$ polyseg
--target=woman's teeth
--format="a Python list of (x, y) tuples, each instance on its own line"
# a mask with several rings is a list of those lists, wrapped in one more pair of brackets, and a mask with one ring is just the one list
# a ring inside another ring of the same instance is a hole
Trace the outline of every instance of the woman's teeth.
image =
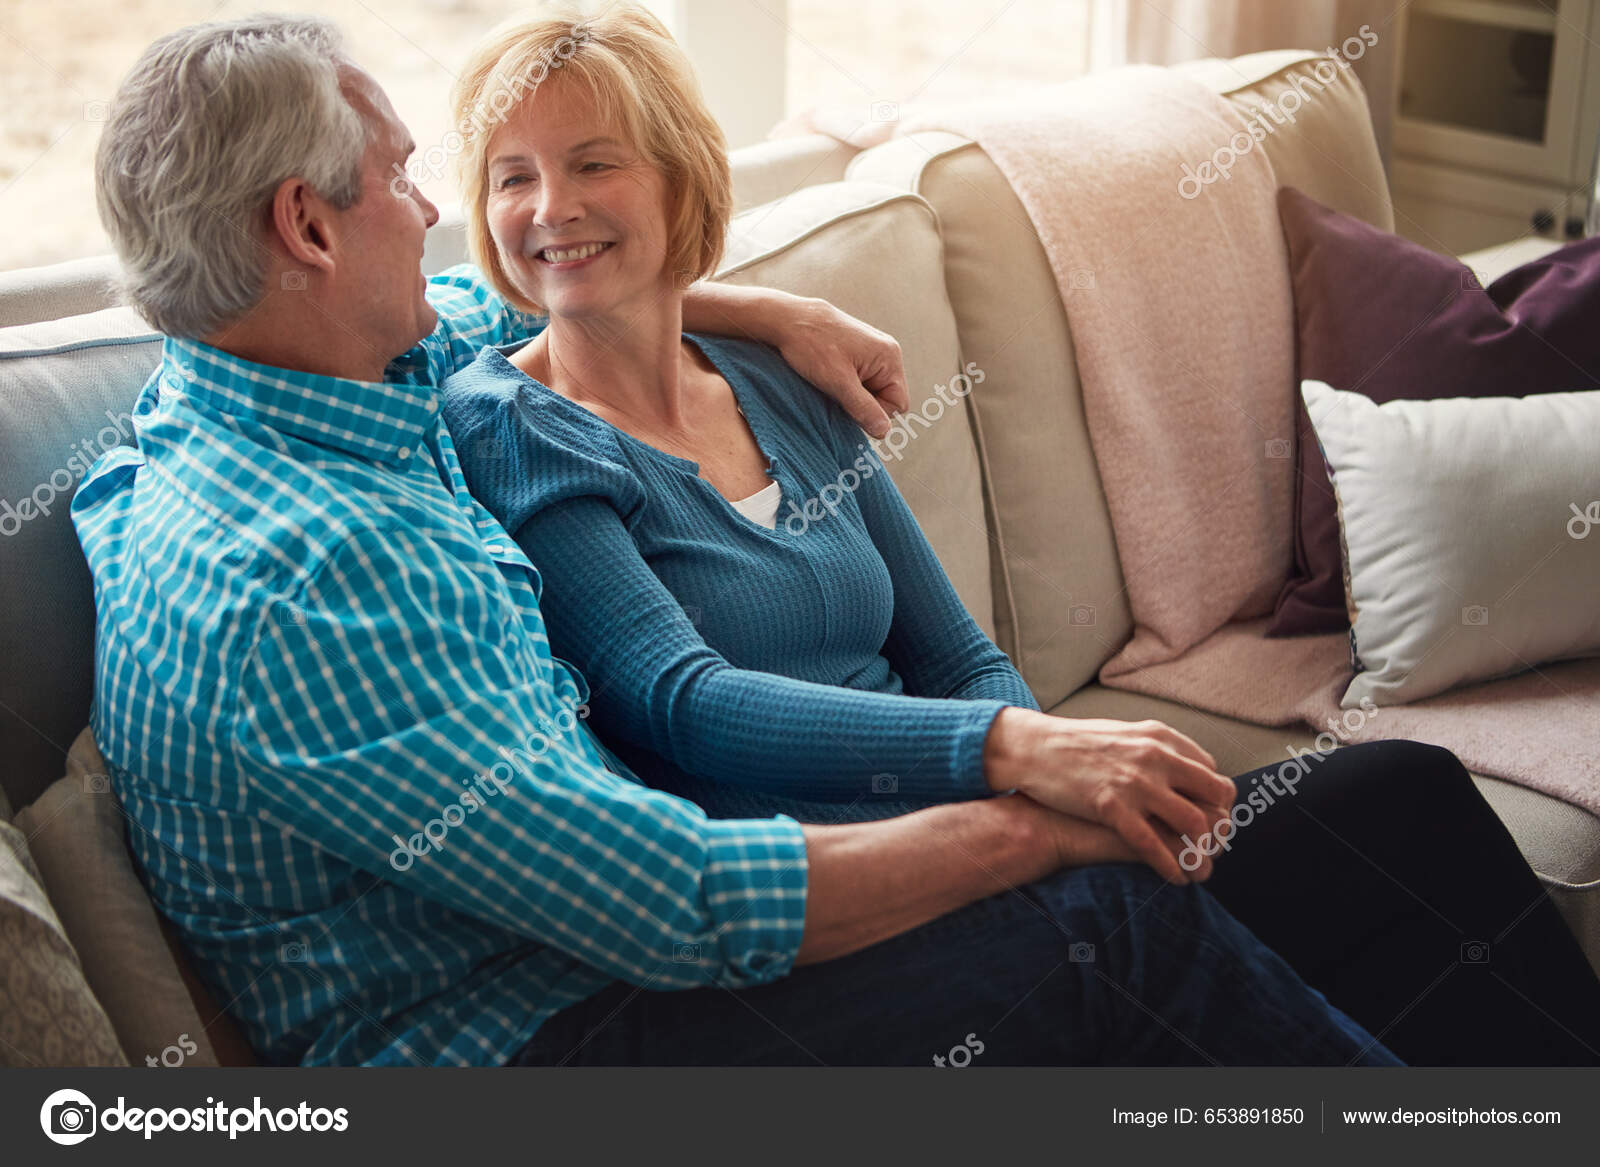
[(588, 258), (611, 246), (609, 242), (603, 243), (590, 243), (568, 248), (544, 248), (538, 256), (546, 262), (555, 263), (571, 262)]

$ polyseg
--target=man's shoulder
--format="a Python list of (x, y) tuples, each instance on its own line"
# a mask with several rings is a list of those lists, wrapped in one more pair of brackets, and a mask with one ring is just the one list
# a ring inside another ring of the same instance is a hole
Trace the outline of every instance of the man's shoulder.
[(453, 338), (477, 339), (486, 344), (501, 343), (515, 336), (531, 336), (543, 326), (543, 319), (511, 305), (502, 294), (494, 288), (482, 270), (476, 264), (462, 263), (443, 270), (428, 279), (426, 295), (440, 317), (434, 336), (442, 332)]
[(433, 331), (413, 348), (390, 363), (388, 375), (391, 379), (442, 382), (449, 374), (469, 364), (484, 345), (494, 345), (534, 335), (543, 327), (543, 320), (509, 305), (476, 265), (463, 262), (429, 277), (425, 292), (438, 317)]
[(380, 474), (370, 465), (254, 425), (236, 428), (192, 410), (183, 410), (140, 427), (140, 448), (116, 450), (96, 464), (74, 503), (74, 517), (92, 569), (109, 568), (108, 557), (139, 556), (144, 548), (162, 545), (169, 560), (198, 555), (214, 565), (207, 577), (242, 576), (275, 593), (290, 594), (347, 543), (396, 524), (393, 504), (378, 487)]

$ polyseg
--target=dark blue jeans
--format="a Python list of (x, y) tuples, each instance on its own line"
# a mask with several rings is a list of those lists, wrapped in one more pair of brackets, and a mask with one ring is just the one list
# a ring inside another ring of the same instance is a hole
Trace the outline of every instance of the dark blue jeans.
[(620, 982), (549, 1020), (513, 1062), (518, 1065), (1389, 1065), (1400, 1064), (1388, 1049), (1308, 986), (1202, 888), (1169, 886), (1143, 865), (1117, 864), (1072, 870), (986, 899), (847, 957), (796, 969), (788, 977), (758, 988), (653, 992)]

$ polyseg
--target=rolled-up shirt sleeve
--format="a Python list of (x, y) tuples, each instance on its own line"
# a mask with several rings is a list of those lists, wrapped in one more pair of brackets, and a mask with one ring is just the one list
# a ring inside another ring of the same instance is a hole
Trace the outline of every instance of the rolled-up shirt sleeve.
[(415, 364), (414, 371), (439, 384), (456, 370), (470, 364), (484, 345), (501, 345), (532, 337), (545, 327), (545, 319), (518, 309), (493, 288), (476, 265), (463, 263), (450, 267), (428, 279), (426, 294), (438, 317), (434, 331), (426, 341), (401, 361)]
[(654, 988), (743, 987), (775, 980), (790, 971), (803, 934), (807, 884), (806, 850), (800, 825), (791, 819), (709, 820), (699, 808), (607, 770), (562, 689), (537, 622), (516, 614), (497, 569), (455, 559), (402, 523), (355, 533), (307, 579), (300, 595), (286, 597), (263, 616), (243, 667), (231, 732), (246, 809), (351, 865), (456, 910), (549, 945), (615, 978)]

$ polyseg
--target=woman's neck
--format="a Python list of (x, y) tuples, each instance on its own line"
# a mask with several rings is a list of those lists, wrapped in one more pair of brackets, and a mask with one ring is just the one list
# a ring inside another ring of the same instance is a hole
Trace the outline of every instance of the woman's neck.
[(603, 414), (626, 418), (653, 427), (674, 428), (682, 421), (685, 374), (690, 365), (682, 339), (681, 294), (673, 292), (626, 318), (570, 319), (556, 316), (534, 341), (514, 355), (513, 363), (563, 396)]

